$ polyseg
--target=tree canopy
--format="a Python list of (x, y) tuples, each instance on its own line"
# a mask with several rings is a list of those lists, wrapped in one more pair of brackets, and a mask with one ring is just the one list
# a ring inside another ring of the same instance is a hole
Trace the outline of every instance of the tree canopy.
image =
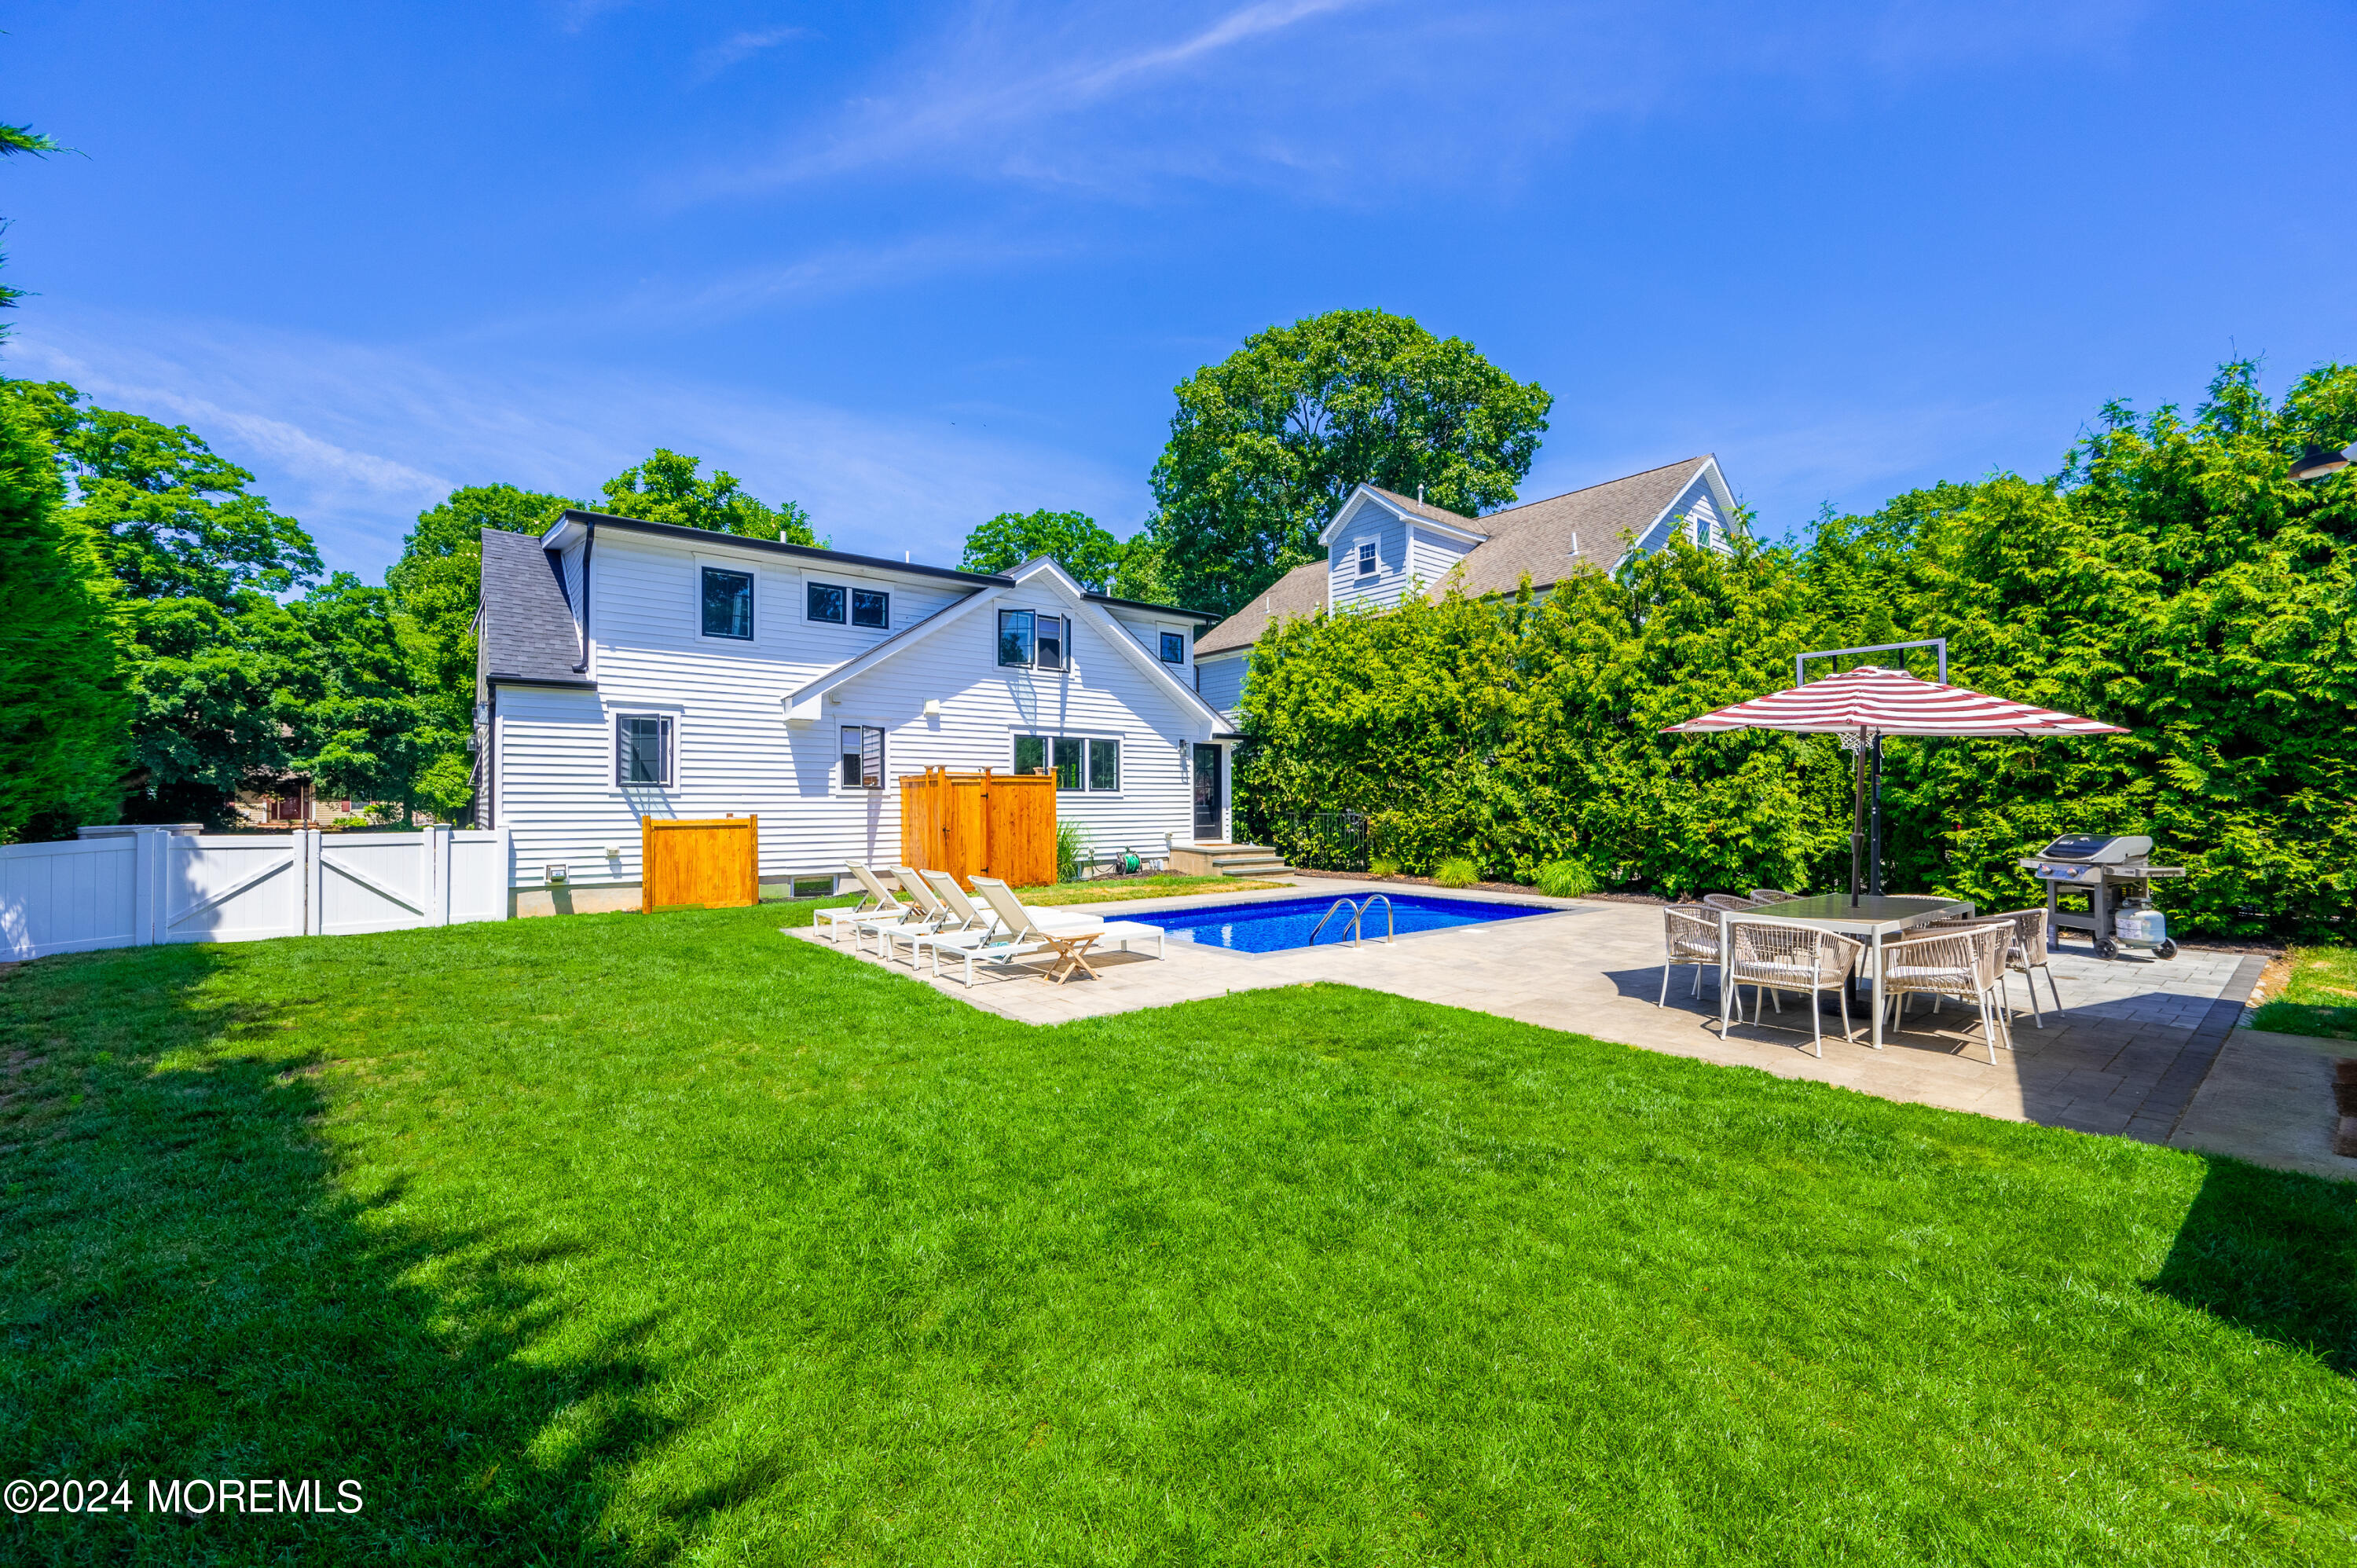
[(1175, 390), (1178, 405), (1151, 480), (1157, 509), (1149, 529), (1174, 591), (1192, 606), (1232, 612), (1291, 568), (1318, 555), (1316, 536), (1353, 487), (1368, 482), (1469, 516), (1511, 503), (1535, 455), (1553, 398), (1535, 383), (1518, 383), (1458, 338), (1437, 338), (1411, 319), (1374, 310), (1338, 310), (1255, 334), (1224, 361), (1202, 368)]
[(2270, 408), (2246, 364), (2225, 367), (2193, 416), (2108, 408), (2051, 479), (2007, 476), (1910, 492), (1870, 516), (1823, 518), (1801, 549), (1760, 549), (1740, 537), (1731, 559), (1676, 542), (1607, 575), (1583, 568), (1542, 599), (1407, 601), (1392, 613), (1309, 618), (1277, 627), (1257, 645), (1242, 709), (1253, 742), (1237, 771), (1248, 822), (1308, 865), (1331, 849), (1329, 811), (1365, 812), (1378, 852), (1415, 866), (1456, 854), (1520, 879), (1554, 858), (1585, 858), (1605, 881), (1674, 894), (1758, 886), (1821, 890), (1846, 885), (1849, 768), (1834, 739), (1761, 732), (1663, 738), (1663, 725), (1789, 684), (1797, 651), (1946, 637), (1953, 682), (2109, 721), (2134, 733), (2108, 739), (1886, 742), (1889, 885), (1943, 891), (2000, 908), (2043, 899), (2014, 861), (2064, 831), (2147, 833), (2189, 876), (2156, 888), (2172, 919), (2197, 932), (2324, 932), (2344, 917), (2357, 883), (2357, 478), (2291, 480), (2287, 456), (2357, 437), (2357, 366), (2319, 369)]
[(1028, 513), (1002, 512), (974, 529), (966, 538), (961, 563), (964, 570), (1003, 574), (1039, 555), (1051, 558), (1085, 588), (1092, 592), (1108, 592), (1124, 553), (1123, 543), (1084, 513), (1040, 510)]
[(660, 447), (644, 462), (633, 466), (603, 484), (604, 510), (613, 515), (738, 535), (743, 537), (810, 545), (818, 544), (806, 512), (791, 499), (772, 509), (744, 489), (738, 479), (722, 469), (706, 478), (699, 478), (700, 459)]

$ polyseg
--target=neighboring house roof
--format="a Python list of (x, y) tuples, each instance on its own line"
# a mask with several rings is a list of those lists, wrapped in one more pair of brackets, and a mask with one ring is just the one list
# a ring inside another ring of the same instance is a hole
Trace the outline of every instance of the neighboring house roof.
[(1197, 639), (1194, 650), (1199, 662), (1205, 657), (1248, 647), (1256, 642), (1275, 620), (1311, 614), (1325, 606), (1329, 588), (1329, 563), (1321, 558), (1293, 568), (1258, 596)]
[(576, 669), (582, 656), (577, 629), (564, 590), (558, 557), (545, 550), (540, 537), (489, 528), (480, 531), (480, 664), (489, 680), (587, 684)]
[[(1394, 509), (1480, 540), (1441, 583), (1427, 585), (1429, 594), (1444, 593), (1452, 582), (1472, 596), (1513, 593), (1526, 575), (1537, 591), (1552, 587), (1583, 560), (1609, 572), (1715, 460), (1707, 454), (1474, 519), (1372, 486), (1360, 486)], [(1313, 613), (1328, 605), (1330, 564), (1323, 559), (1299, 565), (1197, 641), (1198, 659), (1254, 645), (1275, 619)]]

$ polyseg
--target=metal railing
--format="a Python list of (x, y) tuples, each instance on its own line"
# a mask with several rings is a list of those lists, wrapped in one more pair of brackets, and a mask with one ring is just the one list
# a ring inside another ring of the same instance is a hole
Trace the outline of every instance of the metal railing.
[(1347, 938), (1354, 947), (1361, 945), (1363, 939), (1362, 926), (1365, 915), (1378, 900), (1385, 904), (1386, 931), (1383, 940), (1388, 943), (1394, 942), (1395, 931), (1394, 912), (1388, 896), (1377, 892), (1356, 903), (1347, 897), (1338, 898), (1320, 918), (1307, 945), (1315, 946), (1319, 935), (1338, 912), (1346, 908), (1351, 911), (1351, 918), (1338, 941)]

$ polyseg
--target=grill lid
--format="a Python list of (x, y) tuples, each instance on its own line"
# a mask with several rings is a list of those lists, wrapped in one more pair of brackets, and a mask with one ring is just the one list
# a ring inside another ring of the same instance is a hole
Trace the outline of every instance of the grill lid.
[(2038, 854), (2040, 859), (2096, 864), (2120, 864), (2147, 856), (2152, 852), (2153, 841), (2147, 836), (2136, 835), (2115, 836), (2087, 834), (2066, 834), (2055, 840)]

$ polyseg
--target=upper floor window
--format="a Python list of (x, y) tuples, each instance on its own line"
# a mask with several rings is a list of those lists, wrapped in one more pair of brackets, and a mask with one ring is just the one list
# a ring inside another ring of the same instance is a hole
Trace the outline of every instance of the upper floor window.
[(1377, 547), (1372, 542), (1359, 544), (1357, 551), (1357, 571), (1361, 575), (1375, 574), (1378, 570)]
[(705, 637), (748, 639), (753, 639), (754, 580), (752, 574), (707, 566), (701, 570), (702, 633)]
[(1026, 609), (998, 611), (997, 662), (1002, 666), (1034, 667), (1044, 670), (1066, 669), (1069, 623), (1062, 618)]
[(634, 785), (667, 788), (673, 783), (673, 719), (662, 715), (625, 714), (616, 717), (616, 781), (619, 787)]
[(846, 621), (846, 592), (843, 586), (813, 582), (806, 585), (806, 616), (809, 621), (843, 624)]
[(1171, 664), (1183, 664), (1185, 660), (1185, 639), (1182, 633), (1164, 631), (1159, 634), (1159, 656), (1162, 661)]
[(889, 595), (886, 591), (860, 588), (851, 590), (851, 624), (857, 627), (878, 628), (889, 628)]

